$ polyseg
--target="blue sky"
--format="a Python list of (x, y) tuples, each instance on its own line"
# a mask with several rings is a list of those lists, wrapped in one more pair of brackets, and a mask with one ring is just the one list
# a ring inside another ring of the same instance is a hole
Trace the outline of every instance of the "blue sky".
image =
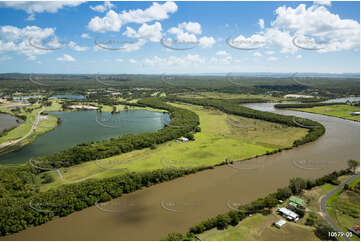
[(116, 2), (67, 2), (0, 2), (0, 72), (51, 73), (121, 73), (148, 74), (171, 73), (281, 72), (360, 73), (360, 48), (359, 2), (331, 2), (327, 1), (307, 2)]

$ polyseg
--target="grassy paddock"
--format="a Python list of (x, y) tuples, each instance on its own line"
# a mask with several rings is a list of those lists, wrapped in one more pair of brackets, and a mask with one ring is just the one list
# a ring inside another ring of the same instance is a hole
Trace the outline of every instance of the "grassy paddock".
[[(178, 107), (189, 109), (197, 114), (200, 118), (200, 122), (201, 132), (195, 134), (195, 140), (187, 143), (179, 143), (172, 141), (159, 145), (154, 149), (149, 148), (138, 150), (97, 161), (98, 165), (93, 161), (86, 162), (69, 168), (61, 168), (61, 171), (68, 182), (76, 182), (90, 178), (101, 178), (110, 177), (126, 171), (125, 170), (138, 172), (164, 168), (163, 164), (175, 167), (191, 167), (205, 165), (213, 165), (221, 163), (227, 158), (234, 160), (241, 160), (265, 154), (279, 148), (291, 147), (294, 140), (298, 139), (306, 135), (307, 129), (288, 127), (288, 126), (226, 114), (220, 111), (212, 109), (207, 109), (199, 106), (189, 105), (171, 104)], [(53, 187), (63, 184), (59, 177), (55, 172), (50, 172), (56, 181), (42, 186), (42, 190), (46, 190)], [(108, 168), (119, 168), (117, 169), (103, 169), (99, 165)], [(292, 131), (292, 138), (288, 135)], [(222, 147), (221, 151), (218, 147)]]
[(314, 234), (312, 228), (307, 226), (301, 225), (295, 223), (289, 222), (281, 228), (279, 229), (273, 226), (272, 224), (280, 219), (278, 215), (272, 214), (268, 215), (256, 214), (243, 220), (236, 226), (232, 226), (224, 230), (217, 230), (216, 228), (205, 232), (197, 236), (202, 240), (213, 241), (256, 241), (285, 240), (293, 241), (302, 240), (319, 240)]
[(351, 120), (358, 121), (359, 123), (360, 119), (360, 116), (354, 116), (349, 113), (354, 112), (358, 112), (360, 111), (360, 107), (347, 105), (346, 104), (344, 105), (337, 105), (319, 106), (311, 108), (293, 108), (292, 110), (307, 112), (319, 114), (336, 117)]

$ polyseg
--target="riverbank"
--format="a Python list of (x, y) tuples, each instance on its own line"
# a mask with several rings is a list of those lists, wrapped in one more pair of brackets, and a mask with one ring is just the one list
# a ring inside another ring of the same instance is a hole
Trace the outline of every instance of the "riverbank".
[(345, 104), (340, 104), (342, 105), (337, 105), (321, 106), (309, 108), (291, 108), (290, 110), (300, 111), (305, 112), (320, 114), (344, 119), (349, 120), (360, 122), (360, 115), (353, 115), (349, 113), (356, 112), (360, 112), (360, 107), (358, 106), (352, 106)]
[(1, 155), (18, 150), (34, 141), (36, 137), (52, 130), (57, 126), (58, 120), (56, 117), (49, 115), (40, 115), (45, 109), (38, 105), (34, 105), (31, 109), (15, 109), (15, 110), (11, 108), (1, 109), (2, 112), (8, 113), (13, 115), (17, 115), (24, 116), (26, 119), (22, 124), (8, 132), (8, 133), (0, 138), (0, 153)]
[[(82, 181), (86, 179), (93, 178), (100, 179), (114, 176), (120, 173), (150, 171), (170, 167), (174, 169), (186, 168), (204, 166), (217, 165), (225, 162), (226, 158), (233, 161), (240, 160), (244, 160), (278, 151), (280, 149), (291, 148), (294, 141), (303, 137), (307, 134), (307, 129), (302, 128), (290, 127), (284, 125), (227, 114), (215, 109), (211, 109), (189, 104), (178, 104), (170, 103), (171, 105), (194, 112), (199, 116), (201, 132), (194, 134), (194, 141), (190, 141), (185, 143), (171, 141), (158, 145), (154, 148), (148, 148), (110, 157), (110, 158), (86, 162), (72, 167), (59, 169), (66, 179), (68, 184)], [(41, 191), (45, 191), (60, 186), (64, 183), (57, 173), (51, 172), (46, 172), (53, 177), (54, 181), (41, 187)], [(253, 164), (248, 161), (244, 161), (243, 166), (252, 169), (261, 164)], [(221, 151), (218, 147), (222, 147)], [(289, 133), (293, 134), (291, 137)]]

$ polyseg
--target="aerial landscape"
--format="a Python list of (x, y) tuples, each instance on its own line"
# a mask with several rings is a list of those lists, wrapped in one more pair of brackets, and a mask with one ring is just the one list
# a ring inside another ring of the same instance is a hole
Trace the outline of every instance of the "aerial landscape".
[(305, 2), (263, 1), (32, 1), (0, 1), (0, 241), (337, 241), (360, 241), (360, 1), (312, 1)]

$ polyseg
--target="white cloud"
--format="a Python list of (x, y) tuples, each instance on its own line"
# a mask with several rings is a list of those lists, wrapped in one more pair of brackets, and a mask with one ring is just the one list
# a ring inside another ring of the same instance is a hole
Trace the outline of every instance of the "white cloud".
[(317, 1), (314, 1), (314, 4), (317, 5), (322, 5), (331, 6), (331, 1), (325, 0), (321, 0)]
[(13, 9), (24, 10), (25, 12), (29, 14), (29, 16), (26, 20), (34, 20), (35, 18), (35, 13), (41, 13), (45, 12), (52, 13), (57, 13), (59, 9), (61, 9), (65, 7), (74, 7), (79, 5), (83, 3), (85, 1), (9, 1), (5, 2), (0, 2), (0, 7), (13, 8)]
[(91, 19), (92, 20), (88, 23), (88, 27), (91, 31), (96, 32), (104, 32), (111, 31), (118, 32), (122, 26), (122, 22), (119, 16), (115, 11), (111, 10), (109, 11), (108, 11), (105, 17), (101, 18), (97, 16)]
[(205, 37), (207, 36), (200, 38), (199, 41), (199, 45), (203, 48), (211, 48), (216, 42), (213, 37)]
[(71, 41), (70, 41), (68, 45), (72, 50), (79, 51), (84, 51), (88, 50), (88, 47), (83, 47), (76, 44), (75, 42)]
[(302, 55), (298, 55), (297, 54), (296, 59), (301, 59), (302, 57)]
[(259, 19), (258, 24), (262, 30), (263, 28), (264, 30), (264, 20), (263, 19)]
[(253, 56), (260, 57), (263, 55), (259, 52), (255, 52), (254, 51)]
[(179, 23), (178, 28), (188, 31), (186, 32), (189, 32), (197, 35), (202, 33), (201, 25), (199, 23), (195, 22), (184, 22), (180, 24)]
[(59, 57), (55, 59), (59, 61), (71, 62), (75, 62), (75, 59), (71, 56), (67, 54), (64, 54), (63, 57)]
[(90, 10), (91, 9), (94, 11), (100, 12), (102, 13), (113, 8), (115, 6), (109, 1), (104, 1), (104, 4), (102, 5), (90, 6)]
[(137, 63), (137, 61), (136, 60), (131, 58), (130, 60), (129, 58), (129, 62), (133, 64)]
[(320, 52), (336, 51), (355, 49), (359, 49), (360, 37), (360, 25), (356, 20), (348, 19), (341, 19), (339, 15), (331, 13), (328, 9), (321, 5), (314, 5), (307, 8), (305, 4), (301, 4), (295, 8), (283, 6), (278, 8), (275, 12), (277, 16), (275, 20), (271, 24), (273, 28), (285, 35), (290, 35), (291, 32), (295, 36), (302, 36), (307, 35), (324, 40), (329, 43)]
[(161, 40), (162, 36), (162, 27), (160, 23), (158, 22), (156, 22), (152, 25), (144, 24), (136, 31), (130, 27), (127, 27), (125, 32), (122, 34), (125, 35), (128, 37), (133, 38), (148, 39), (153, 42), (157, 42)]
[(56, 47), (59, 43), (55, 34), (55, 28), (45, 28), (43, 29), (37, 26), (29, 26), (22, 28), (18, 28), (14, 26), (6, 25), (8, 26), (0, 26), (0, 53), (13, 52), (19, 53), (27, 56), (29, 60), (35, 60), (37, 55), (46, 54), (50, 52), (39, 48), (33, 47), (38, 45), (42, 46), (42, 43), (46, 41), (48, 45), (52, 47)]
[(90, 39), (90, 38), (89, 34), (85, 33), (84, 33), (80, 35), (82, 36), (81, 37), (85, 39)]
[(129, 23), (136, 23), (141, 24), (149, 22), (156, 20), (160, 21), (169, 18), (169, 14), (177, 11), (178, 7), (174, 2), (166, 2), (162, 4), (157, 3), (153, 3), (150, 7), (144, 10), (140, 9), (124, 11), (118, 14), (112, 10), (108, 11), (105, 17), (101, 18), (97, 16), (91, 19), (88, 25), (89, 29), (94, 32), (104, 32), (111, 31), (118, 32), (123, 25)]

